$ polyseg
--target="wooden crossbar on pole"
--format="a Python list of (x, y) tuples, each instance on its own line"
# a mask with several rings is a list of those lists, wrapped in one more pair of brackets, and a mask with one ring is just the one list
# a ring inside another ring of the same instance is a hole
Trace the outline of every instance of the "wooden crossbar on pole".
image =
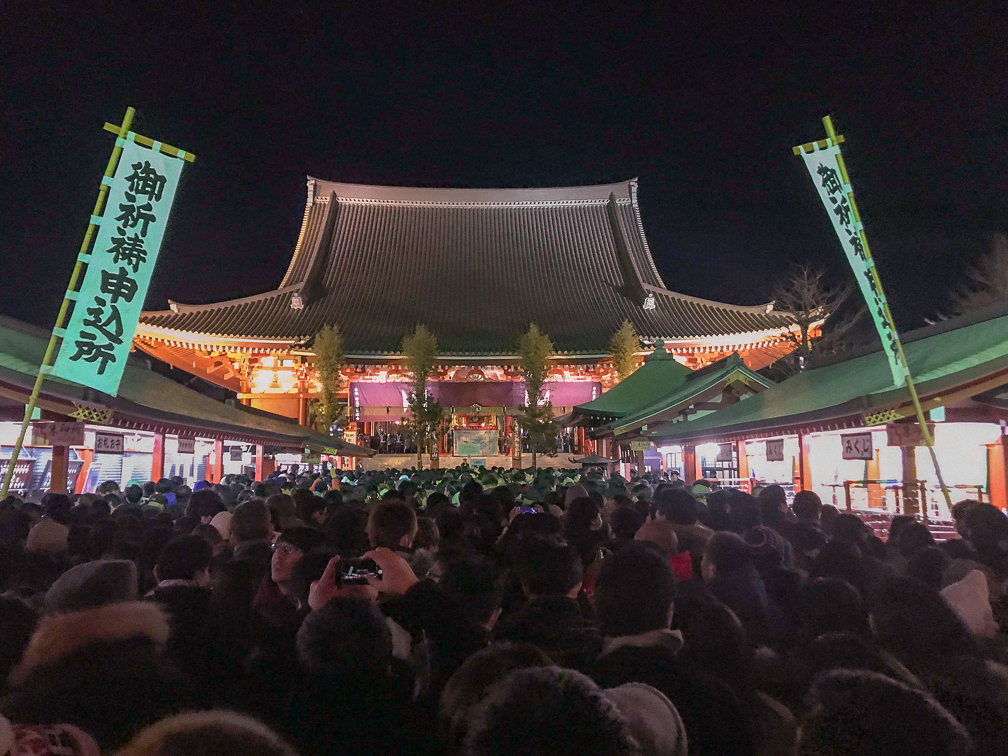
[(89, 223), (83, 238), (75, 265), (41, 364), (25, 409), (24, 417), (20, 429), (0, 490), (0, 499), (6, 497), (30, 421), (35, 408), (45, 376), (50, 371), (57, 341), (62, 335), (70, 302), (76, 299), (78, 281), (85, 264), (95, 229), (103, 211), (108, 191), (117, 168), (124, 141), (129, 133), (135, 113), (134, 108), (128, 106), (122, 123), (113, 129), (118, 137), (108, 162)]
[[(917, 393), (901, 342), (899, 338), (887, 300), (883, 300), (885, 316), (893, 333), (896, 337), (896, 346), (899, 359), (905, 369), (905, 382), (912, 400), (924, 443), (929, 452), (943, 496), (949, 509), (952, 505), (950, 492), (944, 481), (934, 447), (934, 440), (927, 426), (926, 418)], [(842, 135), (837, 135), (830, 116), (828, 115), (822, 119), (827, 133), (827, 144), (822, 146), (838, 145), (844, 141)], [(844, 183), (850, 184), (842, 155), (837, 153), (837, 161)], [(860, 215), (855, 202), (853, 191), (848, 194), (849, 204), (856, 220), (860, 221)], [(871, 255), (866, 235), (862, 229), (860, 237), (867, 259), (871, 261)], [(873, 263), (870, 268), (879, 292), (884, 291), (876, 268)], [(823, 144), (819, 142), (794, 148), (794, 154), (798, 155), (802, 149), (813, 144)], [(926, 501), (922, 501), (921, 506), (926, 510)], [(805, 152), (813, 152), (811, 148)]]

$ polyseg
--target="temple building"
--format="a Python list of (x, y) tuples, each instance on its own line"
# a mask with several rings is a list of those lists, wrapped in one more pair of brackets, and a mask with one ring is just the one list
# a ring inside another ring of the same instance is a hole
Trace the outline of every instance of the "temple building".
[[(320, 389), (312, 365), (312, 338), (326, 325), (337, 326), (346, 344), (345, 395), (353, 432), (369, 437), (403, 419), (408, 386), (400, 352), (401, 339), (422, 323), (437, 337), (441, 360), (431, 391), (452, 412), (453, 442), (488, 457), (505, 452), (512, 411), (526, 401), (515, 353), (518, 339), (534, 321), (552, 340), (556, 353), (546, 389), (558, 415), (599, 396), (616, 382), (607, 352), (611, 336), (628, 319), (642, 337), (642, 360), (659, 340), (672, 358), (691, 368), (701, 368), (737, 352), (750, 369), (760, 369), (791, 350), (783, 334), (791, 320), (771, 305), (739, 306), (704, 300), (669, 291), (655, 266), (641, 222), (636, 179), (607, 185), (540, 189), (465, 189), (409, 188), (344, 184), (309, 178), (302, 227), (287, 270), (276, 288), (254, 296), (203, 305), (170, 304), (169, 310), (144, 312), (136, 332), (134, 345), (155, 357), (235, 391), (242, 403), (308, 422), (310, 401)], [(569, 451), (592, 450), (578, 431)]]

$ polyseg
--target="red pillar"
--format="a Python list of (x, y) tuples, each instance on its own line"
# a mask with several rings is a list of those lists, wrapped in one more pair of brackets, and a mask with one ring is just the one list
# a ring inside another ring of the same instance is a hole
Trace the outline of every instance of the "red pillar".
[(264, 473), (264, 446), (258, 443), (255, 447), (254, 457), (255, 471), (255, 481), (262, 481)]
[(267, 478), (276, 471), (276, 463), (274, 458), (270, 457), (264, 459), (262, 465), (263, 471), (262, 469), (263, 478)]
[(85, 486), (90, 467), (93, 461), (94, 453), (92, 449), (78, 448), (78, 453), (81, 457), (83, 462), (82, 467), (78, 476), (75, 488), (75, 493), (79, 494), (84, 492), (83, 489)]
[(164, 466), (165, 458), (164, 451), (165, 433), (155, 433), (152, 460), (151, 480), (156, 482), (164, 477)]
[(988, 459), (988, 488), (991, 504), (1003, 510), (1008, 509), (1008, 437), (1002, 436), (997, 442), (987, 445)]
[(223, 457), (224, 449), (224, 441), (220, 438), (216, 438), (214, 444), (214, 451), (215, 461), (213, 467), (211, 482), (215, 484), (220, 483), (222, 478)]
[(795, 491), (812, 491), (809, 438), (806, 434), (800, 433), (798, 435), (799, 451), (797, 477), (795, 481)]
[(51, 475), (50, 490), (55, 493), (67, 494), (68, 461), (69, 457), (69, 446), (59, 446), (53, 445), (52, 450)]
[(683, 445), (683, 452), (684, 483), (691, 484), (702, 478), (701, 459), (697, 453), (695, 445)]
[(735, 442), (738, 461), (738, 476), (740, 480), (740, 488), (751, 493), (750, 474), (746, 449), (746, 440), (740, 440)]

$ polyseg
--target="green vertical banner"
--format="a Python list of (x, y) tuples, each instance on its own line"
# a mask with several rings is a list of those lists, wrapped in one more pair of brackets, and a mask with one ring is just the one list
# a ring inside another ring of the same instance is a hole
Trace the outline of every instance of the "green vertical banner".
[(103, 218), (91, 218), (100, 228), (91, 255), (83, 258), (88, 267), (80, 289), (51, 374), (98, 390), (111, 395), (116, 395), (162, 241), (186, 153), (173, 157), (160, 151), (160, 143), (154, 142), (150, 149), (135, 142), (136, 135), (131, 131), (122, 142), (122, 155), (110, 184), (109, 198)]
[(904, 385), (909, 372), (905, 363), (897, 334), (879, 277), (869, 250), (862, 223), (853, 198), (853, 191), (840, 153), (839, 140), (830, 139), (794, 147), (794, 152), (802, 157), (830, 218), (879, 333), (891, 369), (894, 386)]

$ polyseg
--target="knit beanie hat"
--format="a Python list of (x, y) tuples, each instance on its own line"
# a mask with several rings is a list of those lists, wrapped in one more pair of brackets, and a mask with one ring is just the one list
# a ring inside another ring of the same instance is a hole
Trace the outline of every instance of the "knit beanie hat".
[(136, 565), (130, 560), (107, 560), (86, 562), (71, 568), (53, 583), (46, 594), (45, 601), (46, 609), (51, 612), (67, 612), (99, 607), (110, 604), (137, 600), (138, 590), (138, 577)]
[(605, 689), (604, 694), (614, 703), (628, 723), (634, 737), (640, 745), (642, 756), (687, 756), (687, 737), (681, 717), (674, 706), (664, 694), (649, 685), (631, 682), (615, 688)]
[(749, 529), (744, 535), (744, 539), (751, 547), (754, 559), (758, 567), (762, 569), (772, 569), (778, 566), (790, 567), (791, 559), (791, 553), (788, 543), (777, 531), (768, 526), (760, 525)]
[(43, 518), (30, 529), (25, 549), (32, 552), (61, 553), (67, 551), (68, 543), (69, 529), (63, 524), (47, 518)]
[(570, 486), (566, 492), (564, 502), (568, 508), (575, 499), (588, 497), (588, 493), (585, 487), (579, 483), (577, 483)]
[(989, 591), (986, 577), (981, 570), (977, 569), (968, 573), (963, 579), (949, 585), (941, 590), (942, 596), (977, 636), (992, 639), (998, 635), (999, 627), (994, 617), (989, 598)]
[(225, 541), (229, 540), (231, 533), (231, 523), (233, 515), (229, 511), (218, 512), (211, 520), (210, 523), (220, 534)]

